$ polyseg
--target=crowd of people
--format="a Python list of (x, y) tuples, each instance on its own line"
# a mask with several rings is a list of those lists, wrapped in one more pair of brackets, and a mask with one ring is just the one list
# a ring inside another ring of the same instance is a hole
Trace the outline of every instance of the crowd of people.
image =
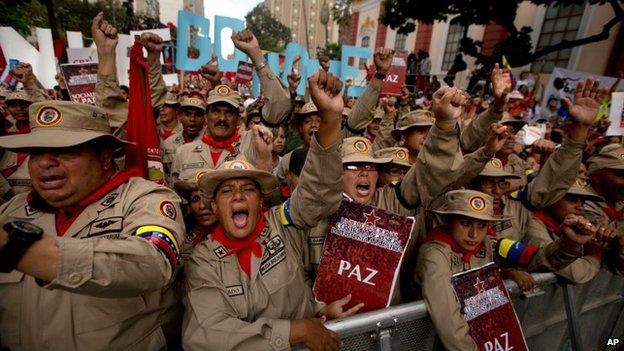
[[(295, 70), (287, 75), (288, 86), (267, 65), (254, 34), (247, 30), (232, 34), (233, 45), (249, 57), (260, 80), (261, 96), (254, 99), (232, 82), (225, 82), (216, 63), (205, 64), (198, 73), (208, 83), (205, 89), (165, 86), (159, 60), (163, 42), (156, 34), (143, 34), (139, 40), (147, 52), (151, 101), (160, 141), (166, 185), (144, 180), (136, 169), (123, 166), (129, 92), (118, 84), (116, 61), (117, 29), (99, 14), (93, 19), (92, 34), (99, 55), (95, 106), (71, 102), (63, 84), (54, 95), (43, 88), (26, 62), (11, 71), (23, 89), (0, 94), (5, 127), (0, 138), (1, 207), (0, 217), (0, 345), (3, 350), (89, 350), (112, 349), (137, 350), (185, 349), (190, 350), (284, 350), (300, 343), (313, 350), (338, 350), (340, 337), (323, 325), (326, 320), (352, 316), (363, 308), (363, 303), (351, 304), (351, 294), (335, 301), (316, 301), (311, 287), (322, 258), (330, 217), (345, 200), (417, 218), (392, 297), (392, 305), (423, 298), (443, 346), (450, 350), (477, 350), (450, 283), (452, 275), (493, 262), (525, 292), (536, 287), (531, 272), (552, 272), (574, 283), (587, 283), (603, 268), (619, 276), (624, 273), (624, 152), (620, 137), (604, 137), (609, 121), (596, 116), (611, 91), (592, 78), (578, 84), (572, 99), (563, 96), (548, 102), (549, 117), (530, 119), (534, 86), (513, 90), (510, 72), (497, 66), (491, 71), (490, 82), (472, 95), (455, 87), (430, 85), (428, 54), (418, 58), (429, 80), (422, 91), (405, 88), (399, 97), (382, 96), (381, 87), (393, 60), (393, 50), (380, 48), (373, 56), (374, 70), (361, 97), (348, 97), (340, 80), (328, 72), (328, 61), (321, 58), (321, 69), (304, 82)], [(546, 131), (538, 140), (526, 144), (529, 124)], [(306, 84), (306, 97), (295, 94), (298, 84)], [(557, 115), (563, 105), (568, 115)]]

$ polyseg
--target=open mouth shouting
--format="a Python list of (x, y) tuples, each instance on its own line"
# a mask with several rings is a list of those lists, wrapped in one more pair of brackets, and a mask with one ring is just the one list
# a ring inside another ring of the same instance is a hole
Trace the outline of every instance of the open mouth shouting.
[(356, 191), (359, 196), (363, 197), (367, 197), (370, 195), (371, 191), (371, 184), (369, 180), (361, 180), (356, 183)]

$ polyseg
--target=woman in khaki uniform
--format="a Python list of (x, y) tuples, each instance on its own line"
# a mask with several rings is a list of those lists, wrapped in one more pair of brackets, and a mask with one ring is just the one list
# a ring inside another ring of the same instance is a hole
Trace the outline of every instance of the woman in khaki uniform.
[[(415, 279), (420, 285), (432, 321), (443, 344), (447, 350), (478, 350), (477, 346), (469, 334), (468, 325), (460, 314), (460, 307), (451, 284), (451, 278), (454, 274), (480, 267), (495, 260), (504, 260), (503, 256), (497, 255), (491, 250), (487, 233), (489, 225), (504, 218), (494, 215), (492, 197), (484, 193), (470, 190), (455, 190), (447, 193), (442, 207), (434, 212), (442, 216), (441, 221), (442, 225), (429, 232), (424, 243), (420, 246), (415, 274)], [(507, 242), (501, 247), (511, 247), (518, 252), (518, 257), (527, 257), (520, 263), (531, 270), (544, 270), (563, 267), (571, 262), (580, 252), (582, 244), (592, 238), (594, 231), (588, 231), (582, 226), (576, 226), (583, 231), (580, 236), (573, 230), (566, 232), (566, 236), (548, 247), (541, 250), (518, 243)], [(571, 228), (579, 223), (570, 223)]]
[[(297, 188), (285, 206), (274, 207), (264, 211), (261, 198), (271, 193), (277, 186), (277, 180), (271, 173), (259, 170), (242, 160), (227, 161), (216, 170), (202, 175), (199, 180), (200, 191), (218, 217), (220, 224), (208, 239), (195, 248), (188, 264), (188, 289), (183, 330), (183, 345), (186, 350), (284, 350), (301, 343), (314, 350), (338, 350), (338, 336), (321, 325), (324, 319), (313, 318), (317, 313), (328, 318), (349, 316), (363, 306), (358, 305), (347, 311), (342, 311), (350, 296), (325, 306), (315, 302), (311, 290), (305, 281), (302, 256), (306, 246), (306, 230), (337, 209), (341, 200), (340, 125), (343, 106), (338, 79), (320, 70), (309, 81), (311, 95), (318, 108), (321, 119), (319, 131), (312, 140)], [(261, 153), (270, 156), (270, 139)]]

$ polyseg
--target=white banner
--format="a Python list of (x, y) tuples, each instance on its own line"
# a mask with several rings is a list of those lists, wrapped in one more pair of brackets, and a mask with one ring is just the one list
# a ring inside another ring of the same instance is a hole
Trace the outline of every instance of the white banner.
[(606, 136), (620, 136), (624, 135), (624, 92), (615, 92), (617, 93), (612, 93), (610, 111), (609, 115), (610, 125), (606, 132)]
[[(562, 96), (566, 96), (572, 100), (575, 88), (578, 83), (590, 77), (600, 80), (600, 88), (609, 88), (615, 83), (616, 78), (581, 72), (555, 67), (546, 86), (541, 105), (542, 107), (547, 106), (548, 99), (552, 96), (560, 100)], [(624, 89), (624, 80), (619, 84), (618, 88)]]

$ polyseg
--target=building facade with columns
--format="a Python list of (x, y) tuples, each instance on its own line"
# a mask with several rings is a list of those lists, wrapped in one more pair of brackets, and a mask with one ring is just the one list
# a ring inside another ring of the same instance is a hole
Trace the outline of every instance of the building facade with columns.
[[(379, 22), (379, 15), (383, 8), (383, 2), (379, 0), (355, 0), (352, 5), (352, 22), (350, 26), (350, 38), (347, 44), (374, 48), (383, 47), (406, 50), (413, 53), (422, 50), (429, 52), (432, 63), (432, 74), (445, 75), (459, 49), (459, 43), (463, 35), (463, 28), (458, 25), (451, 25), (447, 22), (436, 22), (432, 24), (417, 23), (415, 31), (407, 35), (400, 34)], [(528, 26), (534, 29), (531, 34), (533, 46), (539, 48), (558, 43), (564, 39), (573, 40), (599, 33), (603, 27), (615, 14), (609, 5), (574, 5), (566, 7), (558, 6), (537, 6), (527, 1), (520, 4), (515, 21), (516, 27)], [(531, 64), (516, 70), (529, 70), (548, 75), (556, 67), (602, 75), (616, 76), (619, 71), (624, 70), (624, 27), (620, 24), (613, 28), (608, 39), (602, 41), (552, 53)], [(492, 51), (495, 44), (509, 35), (502, 26), (491, 24), (484, 26), (473, 25), (468, 28), (468, 36), (473, 39), (483, 41), (482, 52), (487, 53)], [(467, 75), (475, 66), (475, 59), (469, 56), (463, 56), (469, 68), (463, 75)], [(458, 85), (466, 81), (465, 77), (458, 76)], [(360, 62), (361, 69), (364, 62)]]

